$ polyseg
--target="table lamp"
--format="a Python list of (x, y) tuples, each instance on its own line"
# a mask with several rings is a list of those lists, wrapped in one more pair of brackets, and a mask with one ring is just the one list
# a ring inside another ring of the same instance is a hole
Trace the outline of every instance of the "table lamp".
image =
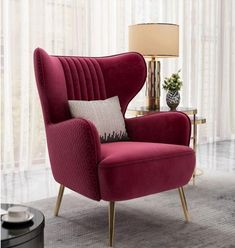
[(148, 59), (148, 76), (146, 84), (146, 92), (147, 108), (150, 110), (160, 110), (160, 62), (158, 58), (179, 57), (179, 26), (175, 24), (165, 23), (145, 23), (141, 24), (133, 25), (129, 26), (129, 51), (134, 51), (138, 52)]

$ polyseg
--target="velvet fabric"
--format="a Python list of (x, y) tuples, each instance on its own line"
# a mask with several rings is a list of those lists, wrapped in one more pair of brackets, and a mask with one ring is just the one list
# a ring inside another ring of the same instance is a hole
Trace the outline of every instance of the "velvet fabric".
[(44, 118), (49, 154), (53, 175), (57, 182), (89, 198), (96, 200), (126, 200), (171, 189), (185, 185), (190, 180), (195, 166), (195, 155), (192, 149), (188, 147), (190, 136), (190, 121), (187, 116), (182, 113), (175, 112), (155, 114), (126, 120), (126, 126), (130, 141), (101, 144), (95, 126), (90, 122), (81, 118), (71, 118), (68, 105), (68, 100), (100, 100), (115, 96), (119, 97), (122, 113), (124, 114), (128, 104), (143, 86), (146, 76), (146, 65), (142, 56), (137, 53), (127, 53), (111, 56), (98, 58), (70, 56), (50, 56), (42, 48), (37, 48), (34, 53), (34, 64), (36, 80)]
[(57, 123), (47, 125), (46, 131), (49, 154), (51, 166), (54, 178), (61, 184), (83, 195), (95, 200), (100, 200), (98, 169), (97, 165), (101, 159), (100, 140), (97, 130), (91, 122), (81, 118), (75, 118)]
[(143, 116), (135, 118), (126, 119), (126, 126), (128, 134), (131, 140), (135, 141), (152, 142), (172, 144), (183, 145), (188, 146), (190, 141), (191, 126), (191, 122), (188, 116), (181, 112), (159, 112), (154, 114)]
[(102, 144), (101, 149), (101, 153), (102, 159), (98, 167), (99, 175), (101, 198), (105, 200), (118, 201), (131, 199), (176, 188), (186, 184), (191, 176), (194, 168), (195, 160), (194, 151), (186, 146), (144, 142), (117, 142), (110, 144)]
[(124, 113), (130, 100), (136, 95), (143, 85), (146, 75), (146, 66), (143, 57), (137, 53), (128, 53), (107, 57), (95, 58), (68, 56), (50, 56), (42, 48), (37, 48), (34, 53), (34, 61), (35, 73), (45, 121), (54, 123), (66, 120), (71, 118), (68, 105), (68, 100), (103, 100), (118, 95), (122, 111)]

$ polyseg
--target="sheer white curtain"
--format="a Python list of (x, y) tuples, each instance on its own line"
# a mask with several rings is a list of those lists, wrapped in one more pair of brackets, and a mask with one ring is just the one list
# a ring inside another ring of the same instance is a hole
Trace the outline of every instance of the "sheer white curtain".
[(1, 168), (5, 171), (14, 169), (14, 171), (27, 169), (30, 167), (45, 165), (48, 161), (43, 123), (40, 105), (34, 77), (33, 64), (33, 52), (36, 47), (40, 46), (50, 53), (61, 54), (76, 54), (87, 53), (82, 36), (86, 33), (83, 29), (85, 26), (85, 8), (84, 1), (50, 0), (3, 0), (1, 3), (1, 65)]
[[(197, 106), (199, 114), (207, 118), (207, 124), (201, 126), (199, 132), (200, 142), (203, 142), (234, 138), (235, 128), (235, 102), (234, 98), (235, 88), (235, 0), (229, 0), (91, 0), (5, 0), (1, 0), (1, 129), (1, 166), (4, 170), (13, 169), (25, 169), (46, 163), (46, 146), (40, 106), (35, 86), (32, 56), (34, 49), (39, 46), (53, 54), (67, 54), (100, 56), (123, 52), (127, 51), (128, 37), (128, 25), (145, 22), (172, 22), (180, 25), (180, 58), (162, 60), (162, 78), (181, 68), (184, 85), (181, 93), (182, 97), (181, 106)], [(144, 103), (144, 92), (141, 92), (133, 103)], [(162, 90), (162, 104), (165, 104), (164, 94)]]

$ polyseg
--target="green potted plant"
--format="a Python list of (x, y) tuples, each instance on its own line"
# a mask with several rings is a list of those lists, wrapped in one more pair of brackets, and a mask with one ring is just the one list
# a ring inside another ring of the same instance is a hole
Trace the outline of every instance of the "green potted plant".
[(181, 70), (178, 70), (177, 73), (173, 73), (168, 79), (167, 76), (164, 80), (163, 87), (163, 89), (167, 91), (166, 98), (166, 102), (169, 107), (172, 111), (176, 109), (180, 102), (180, 95), (179, 90), (181, 89), (182, 85), (183, 84), (179, 74)]

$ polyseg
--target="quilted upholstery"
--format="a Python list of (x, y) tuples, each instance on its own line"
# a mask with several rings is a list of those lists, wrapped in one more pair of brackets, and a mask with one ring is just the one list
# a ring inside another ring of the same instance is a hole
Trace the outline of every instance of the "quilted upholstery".
[(193, 172), (195, 164), (195, 155), (192, 149), (188, 147), (190, 136), (190, 121), (185, 114), (175, 112), (161, 113), (126, 120), (126, 128), (131, 141), (101, 144), (95, 126), (90, 122), (81, 118), (71, 119), (67, 100), (93, 100), (104, 99), (115, 96), (119, 97), (122, 113), (124, 114), (128, 104), (143, 86), (146, 76), (146, 65), (142, 56), (137, 53), (126, 53), (118, 55), (97, 58), (70, 56), (50, 56), (42, 48), (37, 48), (34, 53), (34, 64), (36, 80), (44, 118), (49, 154), (53, 174), (56, 181), (65, 186), (89, 198), (96, 200), (126, 200), (182, 186), (188, 182)]
[(46, 129), (47, 139), (48, 146), (52, 170), (54, 177), (60, 184), (65, 185), (69, 188), (82, 194), (83, 195), (95, 200), (100, 200), (98, 175), (97, 172), (97, 165), (101, 158), (100, 141), (97, 131), (93, 124), (83, 119), (76, 118), (53, 124), (48, 125)]

